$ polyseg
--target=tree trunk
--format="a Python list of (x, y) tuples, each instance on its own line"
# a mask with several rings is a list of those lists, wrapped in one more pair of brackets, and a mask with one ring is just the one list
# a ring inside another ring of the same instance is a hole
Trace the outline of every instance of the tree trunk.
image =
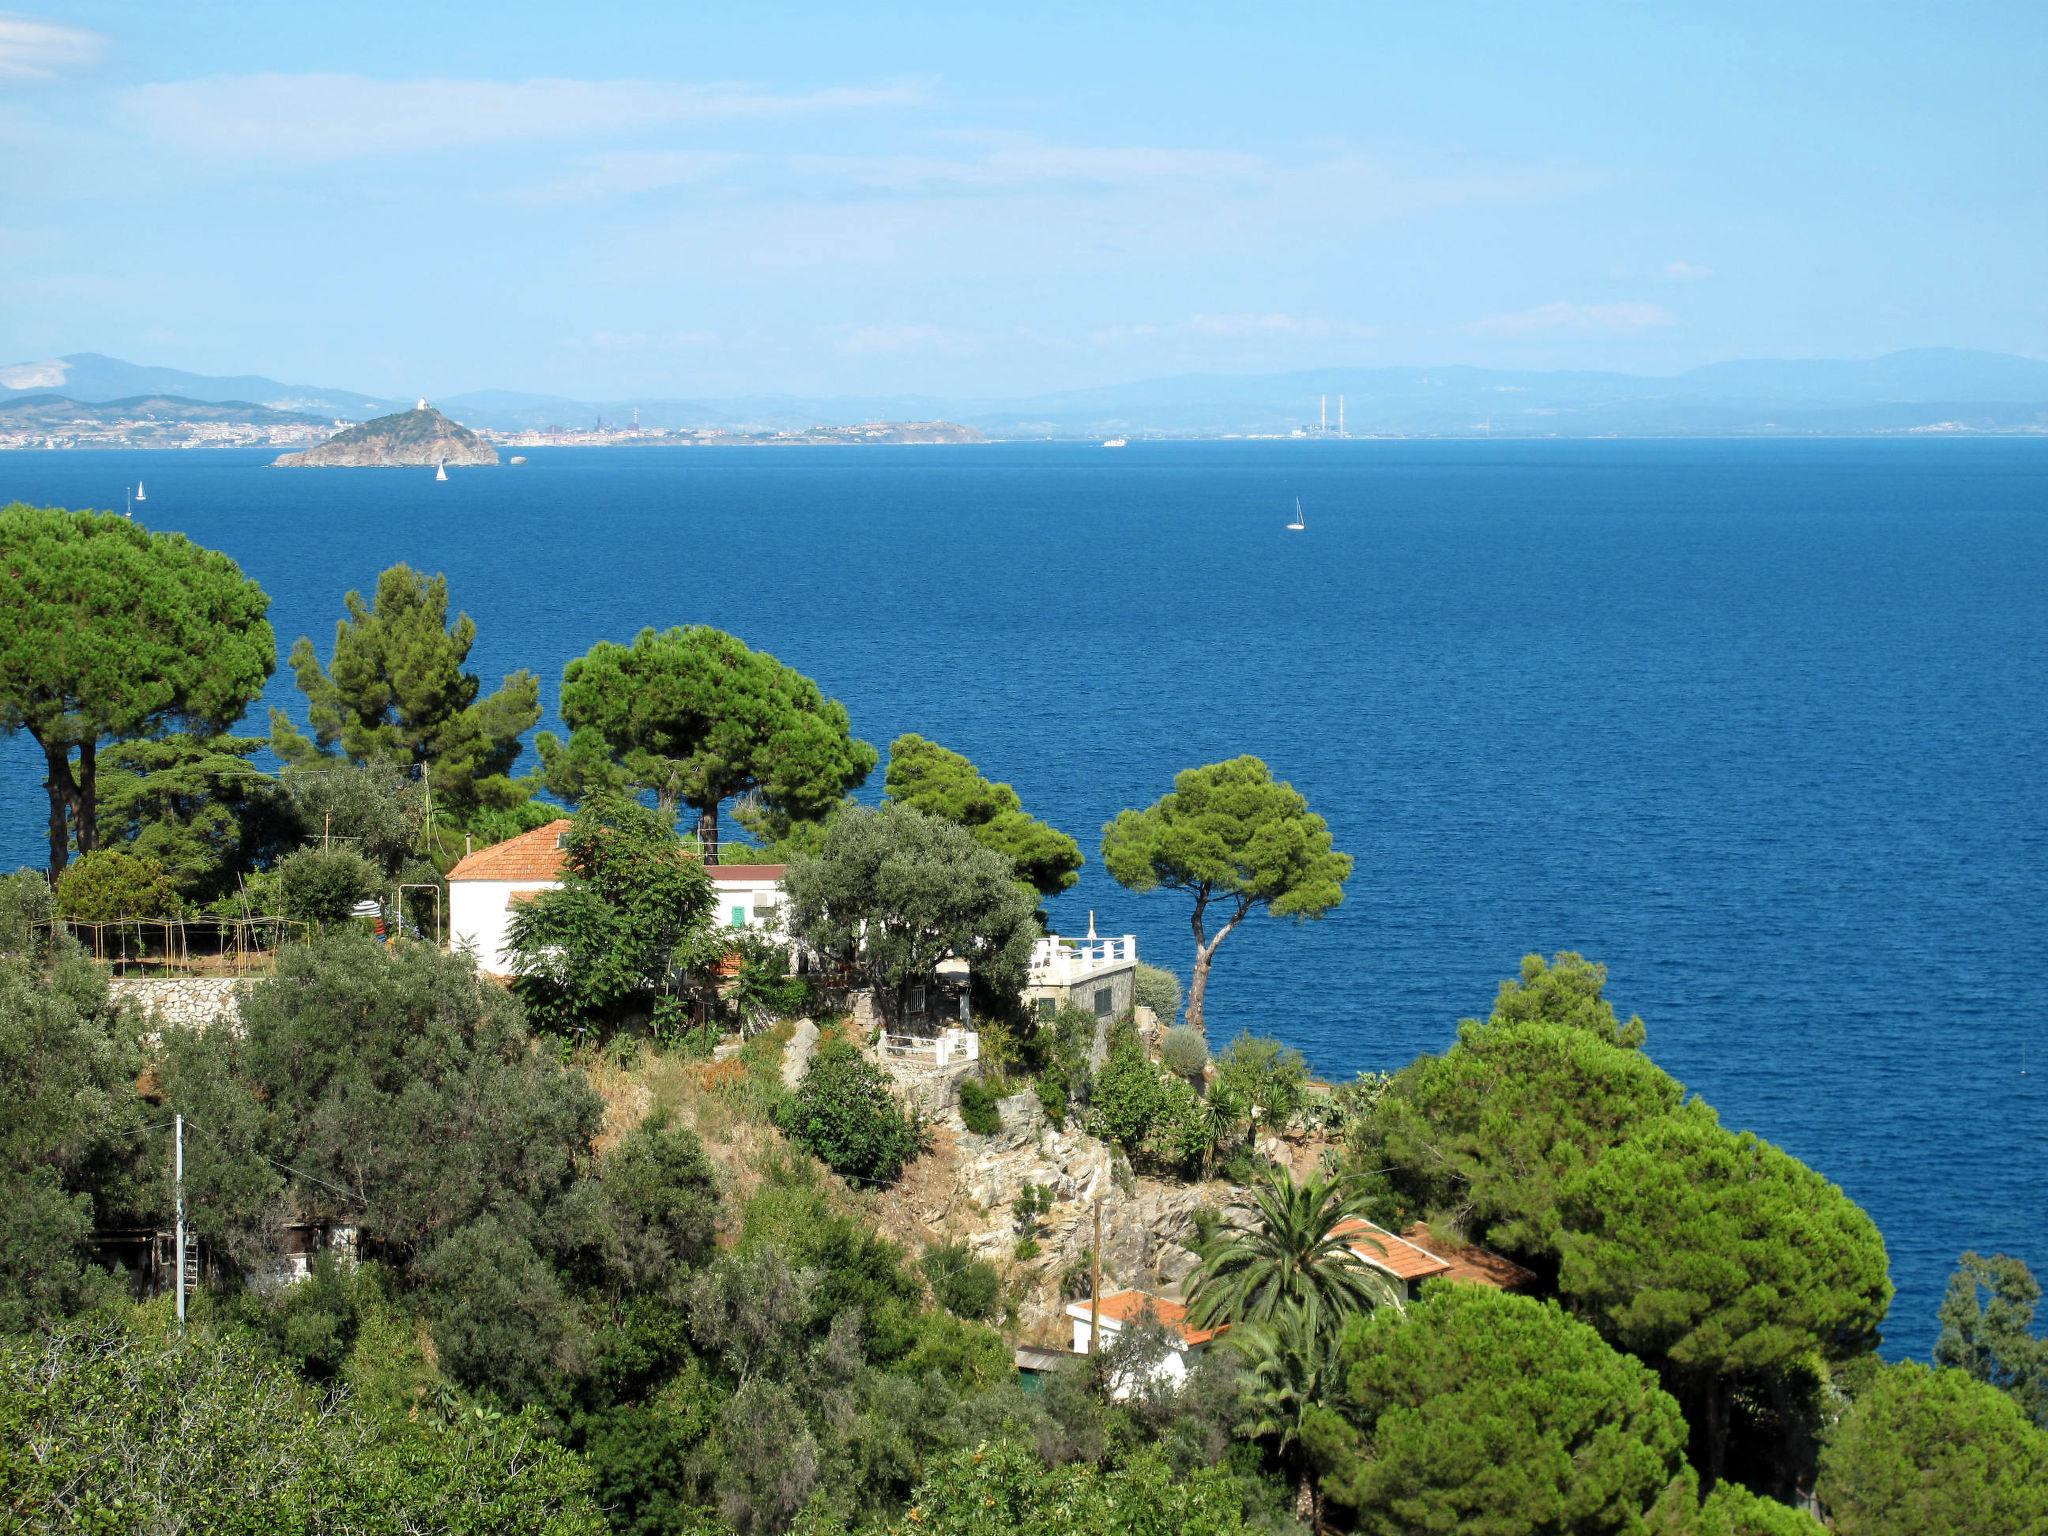
[(1191, 923), (1197, 945), (1196, 957), (1191, 977), (1185, 1021), (1189, 1027), (1206, 1034), (1204, 1007), (1209, 971), (1216, 951), (1249, 910), (1250, 901), (1241, 899), (1235, 911), (1212, 940), (1207, 938), (1204, 919), (1209, 898), (1206, 893), (1197, 897)]
[(698, 826), (698, 835), (702, 850), (704, 863), (708, 866), (719, 864), (719, 813), (717, 804), (701, 811)]
[(73, 806), (74, 835), (81, 856), (97, 849), (96, 741), (87, 741), (81, 745), (79, 752), (78, 786)]
[(1204, 1001), (1213, 947), (1198, 944), (1196, 958), (1191, 977), (1186, 1014), (1186, 1022), (1189, 1028), (1205, 1032), (1204, 1015)]
[(49, 878), (54, 885), (69, 861), (69, 816), (77, 794), (77, 787), (71, 771), (68, 747), (60, 744), (44, 744), (47, 770), (46, 787), (49, 800)]
[(1298, 1475), (1296, 1488), (1294, 1513), (1296, 1520), (1314, 1530), (1317, 1526), (1319, 1513), (1317, 1492), (1311, 1472), (1304, 1466)]
[(1705, 1380), (1703, 1396), (1706, 1437), (1706, 1464), (1701, 1470), (1701, 1496), (1705, 1496), (1721, 1481), (1725, 1462), (1731, 1390), (1726, 1379), (1719, 1375), (1710, 1375)]

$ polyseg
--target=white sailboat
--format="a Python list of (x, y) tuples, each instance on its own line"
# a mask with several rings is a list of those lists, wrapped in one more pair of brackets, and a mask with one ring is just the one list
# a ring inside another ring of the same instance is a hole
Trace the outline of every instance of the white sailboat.
[(134, 494), (134, 500), (138, 502), (146, 501), (146, 491), (142, 482), (138, 480)]
[(448, 478), (445, 471), (445, 463), (437, 464), (436, 480), (440, 482), (445, 482)]
[(1294, 519), (1285, 526), (1290, 531), (1305, 531), (1305, 522), (1299, 497), (1297, 495), (1295, 508)]

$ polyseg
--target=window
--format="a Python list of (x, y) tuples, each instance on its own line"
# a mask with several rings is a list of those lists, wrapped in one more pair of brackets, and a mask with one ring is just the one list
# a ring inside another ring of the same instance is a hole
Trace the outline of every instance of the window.
[(906, 1005), (907, 1012), (913, 1015), (922, 1015), (926, 1010), (926, 988), (922, 985), (915, 985), (908, 989)]
[(1035, 1008), (1037, 1016), (1040, 1021), (1049, 1021), (1054, 1017), (1057, 1011), (1057, 1005), (1055, 999), (1048, 997), (1040, 997), (1035, 1000)]
[(730, 926), (734, 928), (743, 928), (748, 924), (745, 905), (734, 905), (731, 909)]
[(1109, 988), (1098, 988), (1094, 996), (1094, 1014), (1099, 1018), (1107, 1017), (1111, 1013), (1113, 1005), (1113, 990)]

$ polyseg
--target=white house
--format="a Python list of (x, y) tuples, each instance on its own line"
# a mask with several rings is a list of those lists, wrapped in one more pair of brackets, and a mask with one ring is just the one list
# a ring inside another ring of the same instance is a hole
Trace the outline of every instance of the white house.
[(1077, 1007), (1099, 1019), (1118, 1017), (1134, 1008), (1138, 949), (1135, 935), (1096, 938), (1091, 914), (1090, 933), (1084, 940), (1049, 935), (1036, 941), (1031, 953), (1024, 992), (1025, 1004), (1044, 1018), (1067, 1006)]
[[(1102, 1295), (1100, 1306), (1100, 1346), (1105, 1350), (1111, 1348), (1125, 1326), (1139, 1322), (1148, 1311), (1169, 1333), (1169, 1348), (1152, 1369), (1154, 1382), (1177, 1389), (1185, 1382), (1205, 1347), (1226, 1329), (1201, 1329), (1188, 1324), (1186, 1304), (1133, 1288)], [(1072, 1325), (1072, 1353), (1092, 1354), (1090, 1300), (1084, 1298), (1065, 1308)], [(1137, 1384), (1119, 1378), (1110, 1382), (1111, 1396), (1120, 1399), (1130, 1396)]]
[[(563, 819), (467, 855), (449, 873), (449, 941), (452, 951), (472, 950), (482, 971), (500, 976), (513, 972), (507, 942), (511, 912), (538, 893), (559, 886), (567, 855), (563, 842), (571, 821)], [(787, 866), (726, 864), (710, 866), (716, 901), (714, 920), (723, 927), (777, 930), (782, 902), (780, 883)]]

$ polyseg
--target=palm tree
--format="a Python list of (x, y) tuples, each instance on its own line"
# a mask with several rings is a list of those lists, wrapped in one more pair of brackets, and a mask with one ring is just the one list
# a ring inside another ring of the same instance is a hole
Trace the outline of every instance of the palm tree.
[(1190, 1320), (1200, 1327), (1273, 1321), (1284, 1307), (1298, 1307), (1310, 1332), (1332, 1339), (1348, 1317), (1380, 1305), (1401, 1305), (1391, 1281), (1356, 1254), (1354, 1244), (1381, 1247), (1377, 1239), (1356, 1230), (1340, 1236), (1334, 1229), (1359, 1213), (1364, 1198), (1354, 1181), (1313, 1175), (1299, 1183), (1288, 1170), (1269, 1167), (1233, 1207), (1253, 1217), (1249, 1230), (1225, 1232), (1208, 1244), (1191, 1290)]
[(1313, 1329), (1303, 1307), (1284, 1306), (1270, 1322), (1249, 1324), (1226, 1335), (1226, 1343), (1239, 1359), (1237, 1432), (1254, 1439), (1270, 1439), (1282, 1464), (1293, 1469), (1296, 1489), (1295, 1518), (1313, 1528), (1320, 1518), (1320, 1494), (1301, 1441), (1305, 1412), (1333, 1392), (1341, 1379), (1335, 1331)]

